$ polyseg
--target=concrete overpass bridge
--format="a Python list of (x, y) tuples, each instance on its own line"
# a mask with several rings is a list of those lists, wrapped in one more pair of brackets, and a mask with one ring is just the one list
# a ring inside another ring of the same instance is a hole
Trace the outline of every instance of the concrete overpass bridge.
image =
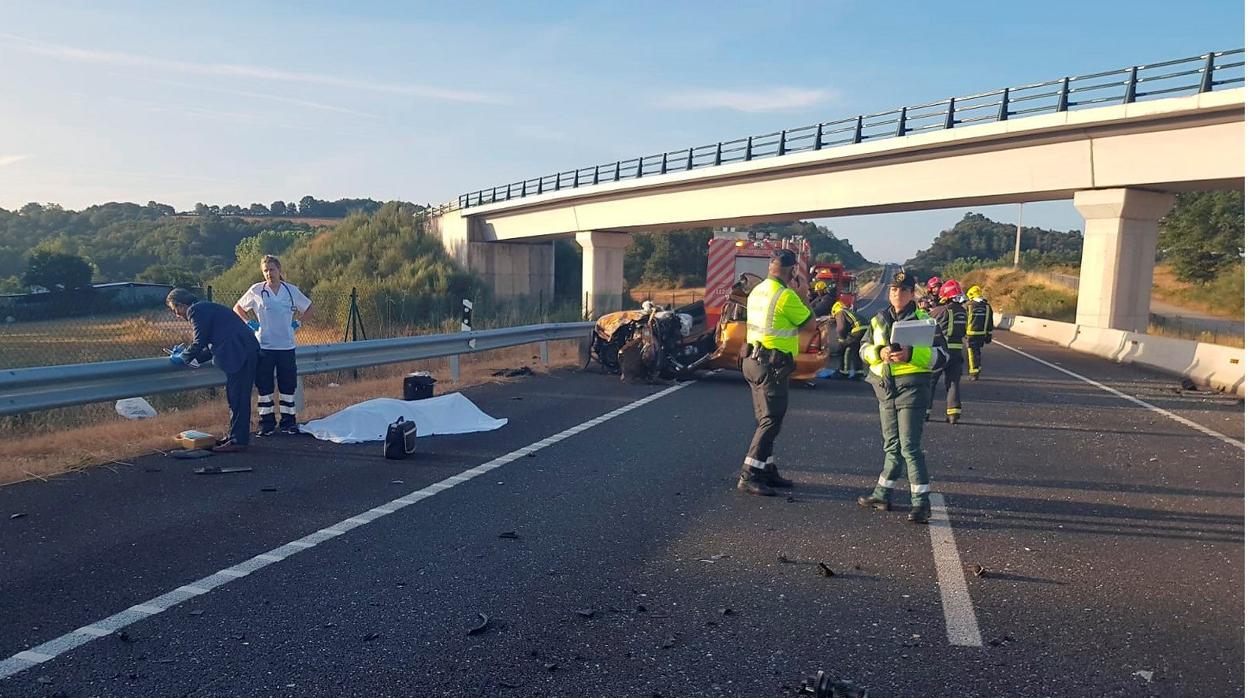
[(534, 295), (553, 292), (553, 239), (574, 236), (583, 251), (583, 285), (591, 314), (620, 308), (623, 288), (623, 259), (630, 233), (964, 206), (1071, 199), (1086, 221), (1077, 323), (1088, 326), (1132, 330), (1146, 329), (1159, 220), (1180, 191), (1244, 186), (1244, 133), (1243, 48), (1016, 87), (578, 169), (470, 193), (440, 210), (434, 222), (448, 251), (469, 268), (490, 278), (500, 295)]

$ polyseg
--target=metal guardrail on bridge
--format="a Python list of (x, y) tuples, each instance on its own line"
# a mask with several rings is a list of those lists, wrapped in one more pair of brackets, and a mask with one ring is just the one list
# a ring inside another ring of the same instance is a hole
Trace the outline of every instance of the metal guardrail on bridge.
[(679, 172), (864, 142), (953, 128), (965, 125), (1003, 121), (1011, 118), (1113, 104), (1126, 104), (1155, 98), (1203, 93), (1244, 83), (1243, 47), (1165, 61), (1005, 88), (784, 130), (585, 167), (462, 194), (457, 200), (431, 209), (432, 214), (506, 201), (563, 190)]
[[(137, 396), (219, 386), (224, 384), (224, 373), (214, 368), (193, 369), (173, 366), (165, 359), (155, 358), (5, 370), (0, 373), (0, 416), (10, 415)], [(533, 325), (511, 328), (297, 347), (299, 374), (310, 374), (458, 355), (541, 342), (583, 338), (594, 323), (584, 322)]]

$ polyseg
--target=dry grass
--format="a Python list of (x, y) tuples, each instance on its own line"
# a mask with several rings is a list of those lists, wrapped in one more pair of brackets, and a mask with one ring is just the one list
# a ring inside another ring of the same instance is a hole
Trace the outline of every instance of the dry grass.
[(703, 299), (705, 295), (705, 287), (689, 288), (663, 288), (651, 286), (640, 286), (629, 289), (629, 295), (634, 302), (639, 304), (643, 301), (650, 299), (657, 303), (668, 305), (682, 306)]
[[(129, 421), (115, 414), (111, 404), (62, 409), (59, 417), (45, 417), (46, 413), (25, 416), (0, 434), (0, 484), (47, 477), (92, 466), (113, 467), (131, 465), (133, 457), (173, 449), (172, 435), (191, 428), (222, 434), (228, 416), (223, 397), (211, 399), (201, 390), (171, 400), (184, 406), (159, 410), (157, 418)], [(442, 379), (438, 392), (448, 392), (470, 386), (519, 380), (492, 376), (492, 371), (526, 365), (540, 374), (548, 370), (541, 366), (536, 344), (504, 349), (461, 357), (461, 380), (450, 384), (446, 358), (359, 370), (359, 379), (352, 379), (350, 372), (309, 376), (305, 379), (305, 411), (299, 416), (304, 420), (322, 417), (359, 402), (381, 396), (401, 396), (401, 377), (412, 370), (425, 370)], [(580, 365), (577, 341), (550, 342), (550, 367)], [(68, 421), (88, 421), (80, 427), (58, 428), (56, 422), (65, 423), (67, 411), (72, 415)], [(331, 382), (338, 382), (340, 387), (328, 387)]]
[(960, 280), (964, 289), (974, 285), (979, 285), (998, 316), (1002, 314), (1016, 314), (1067, 322), (1074, 322), (1077, 293), (1073, 290), (1056, 284), (1045, 275), (1005, 267), (976, 269), (968, 273)]
[[(1243, 268), (1233, 269), (1228, 273), (1235, 276), (1239, 282), (1238, 286), (1231, 286), (1210, 288), (1188, 282), (1178, 280), (1172, 268), (1166, 264), (1159, 264), (1154, 269), (1152, 298), (1167, 304), (1217, 317), (1242, 320), (1244, 316), (1242, 302), (1243, 288), (1242, 284)], [(1228, 296), (1238, 297), (1239, 303), (1227, 303)]]
[(1231, 334), (1224, 334), (1185, 328), (1176, 328), (1150, 323), (1147, 331), (1147, 335), (1175, 338), (1225, 346), (1243, 348), (1245, 344), (1244, 337)]

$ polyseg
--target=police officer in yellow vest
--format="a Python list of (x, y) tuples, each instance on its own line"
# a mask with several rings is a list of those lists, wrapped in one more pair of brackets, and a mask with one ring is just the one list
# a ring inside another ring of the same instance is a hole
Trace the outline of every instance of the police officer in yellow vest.
[(901, 270), (889, 281), (888, 294), (889, 305), (872, 318), (869, 336), (864, 341), (860, 354), (870, 367), (870, 379), (878, 399), (884, 450), (883, 470), (872, 493), (857, 500), (860, 506), (882, 511), (891, 509), (890, 493), (905, 464), (911, 491), (911, 508), (908, 518), (912, 523), (925, 523), (930, 518), (929, 481), (921, 440), (932, 387), (931, 373), (942, 368), (947, 359), (944, 336), (933, 328), (932, 346), (901, 346), (892, 342), (892, 329), (895, 322), (928, 318), (927, 313), (916, 306), (914, 295), (916, 280), (911, 273)]
[(804, 279), (796, 271), (796, 255), (788, 250), (775, 250), (770, 261), (767, 278), (752, 290), (747, 301), (747, 321), (746, 354), (742, 366), (743, 374), (749, 384), (757, 426), (744, 461), (738, 487), (740, 491), (754, 495), (775, 496), (775, 488), (791, 488), (792, 482), (779, 474), (772, 451), (788, 406), (789, 377), (796, 368), (795, 357), (799, 350), (798, 330), (814, 321), (814, 314), (801, 300), (806, 294)]

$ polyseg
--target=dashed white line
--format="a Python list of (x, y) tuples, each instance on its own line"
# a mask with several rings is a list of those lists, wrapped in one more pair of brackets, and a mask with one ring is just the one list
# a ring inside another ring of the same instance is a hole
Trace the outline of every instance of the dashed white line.
[(974, 609), (967, 587), (963, 569), (943, 496), (933, 492), (930, 496), (931, 510), (929, 530), (946, 623), (947, 634), (950, 644), (958, 646), (981, 647), (983, 643)]
[[(176, 589), (189, 598), (199, 595), (192, 590), (206, 591), (285, 559), (299, 550), (311, 548), (327, 540), (467, 481), (496, 468), (566, 439), (590, 428), (657, 400), (690, 384), (681, 383), (658, 392), (582, 424), (571, 427), (559, 433), (389, 502), (266, 552)], [(170, 599), (171, 592), (131, 607), (102, 620), (71, 632), (0, 661), (0, 680), (5, 679), (100, 637), (110, 634), (133, 623), (164, 611), (187, 599)]]
[(1242, 449), (1246, 448), (1244, 442), (1225, 435), (1171, 412), (1129, 395), (1089, 378), (1037, 357), (1024, 351), (1000, 342), (993, 342), (1004, 348), (1065, 374), (1101, 389), (1122, 399), (1146, 408), (1202, 433)]

